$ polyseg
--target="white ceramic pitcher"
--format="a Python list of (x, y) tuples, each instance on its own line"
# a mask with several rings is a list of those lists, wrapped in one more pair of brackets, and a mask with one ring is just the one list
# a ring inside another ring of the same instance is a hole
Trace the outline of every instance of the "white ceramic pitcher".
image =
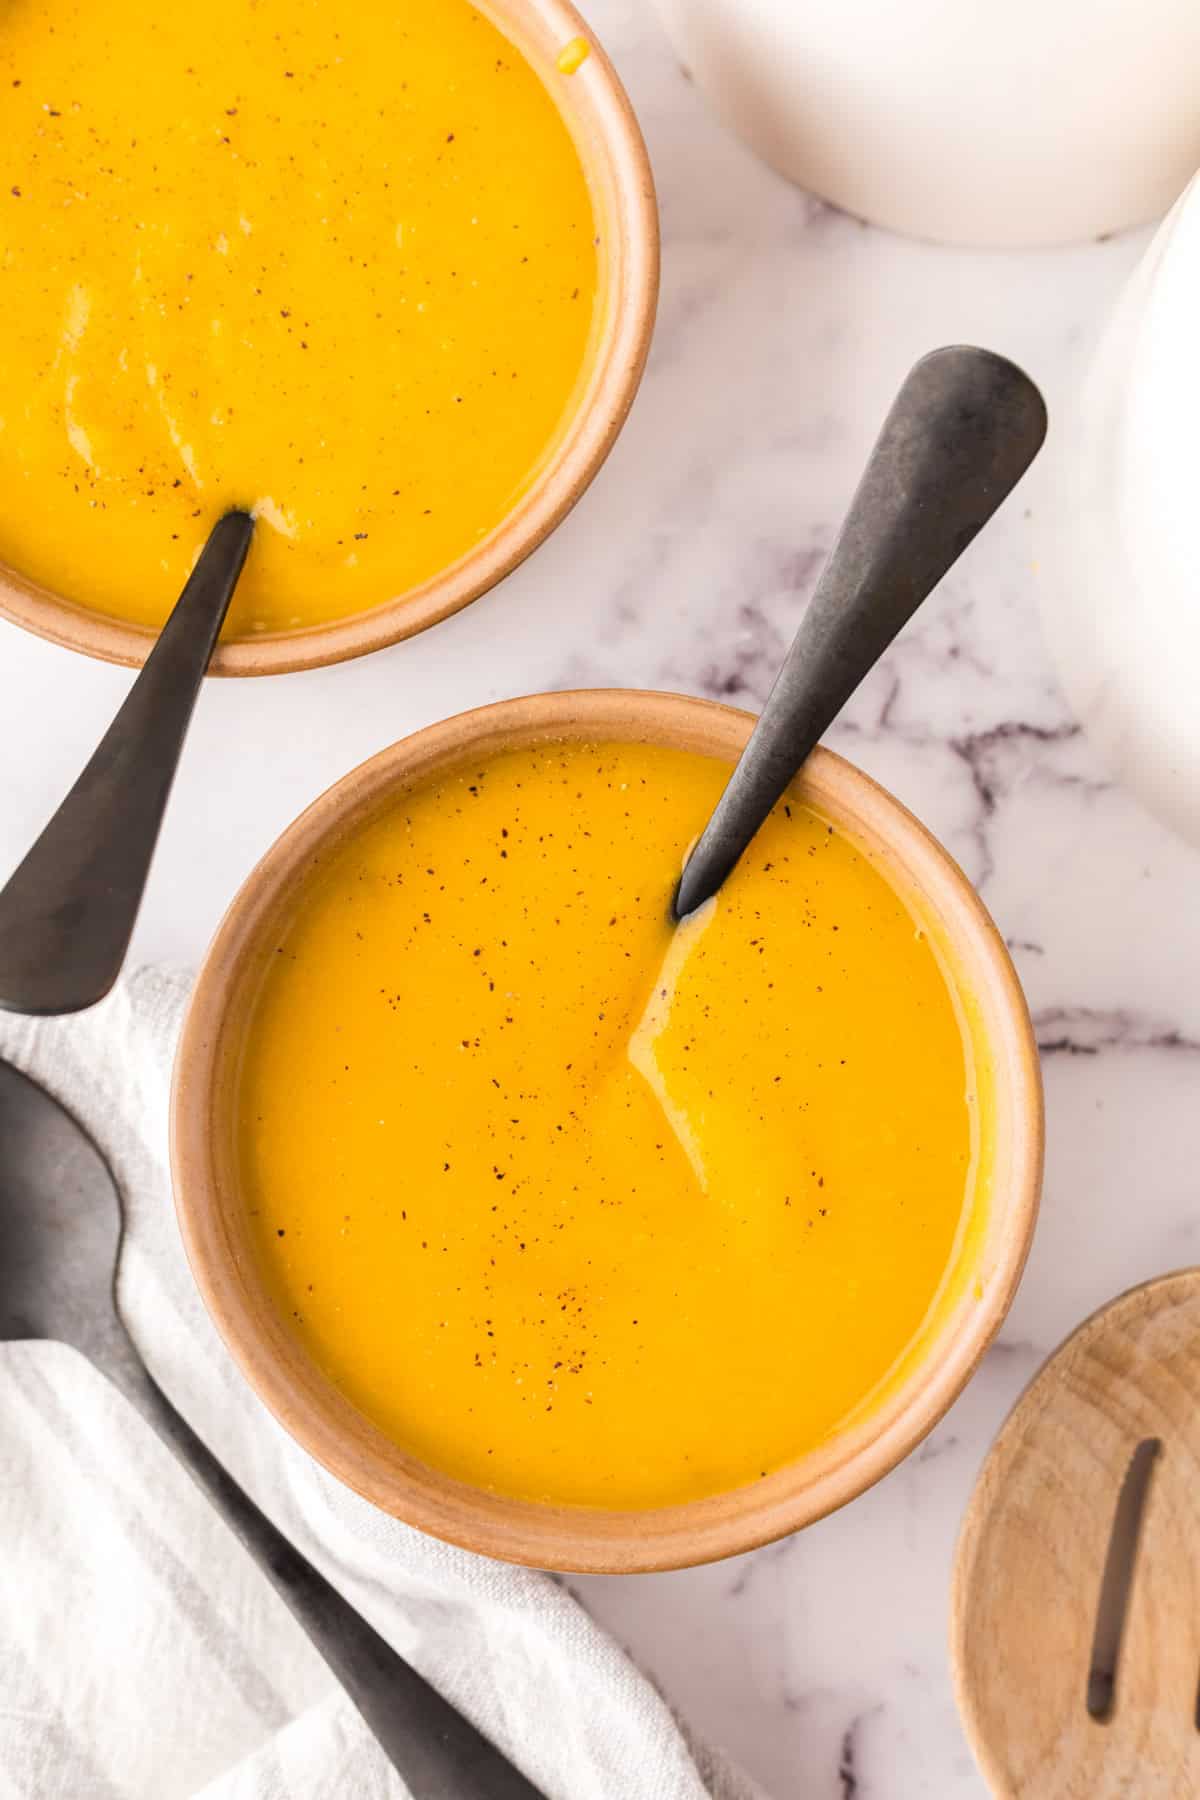
[(1200, 249), (1200, 179), (1198, 175), (1166, 219), (1131, 279), (1099, 344), (1080, 395), (1055, 420), (1039, 558), (1045, 632), (1068, 698), (1115, 773), (1166, 823), (1200, 846)]
[(803, 187), (868, 220), (914, 235), (957, 243), (999, 246), (1052, 244), (1101, 235), (1162, 215), (1200, 163), (1200, 0), (657, 0), (681, 59), (720, 113), (763, 158)]

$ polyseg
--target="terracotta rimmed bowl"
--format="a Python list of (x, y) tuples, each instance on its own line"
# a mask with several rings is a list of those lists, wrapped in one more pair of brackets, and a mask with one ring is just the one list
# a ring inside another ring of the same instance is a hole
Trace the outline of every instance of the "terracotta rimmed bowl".
[(650, 742), (735, 761), (754, 722), (749, 715), (719, 704), (671, 695), (612, 690), (537, 696), (479, 709), (431, 727), (381, 752), (326, 792), (285, 832), (247, 880), (216, 934), (193, 993), (177, 1059), (172, 1106), (172, 1163), (178, 1213), (190, 1262), (208, 1309), (247, 1379), (289, 1432), (329, 1470), (382, 1509), (435, 1535), (490, 1555), (541, 1567), (621, 1573), (684, 1566), (746, 1550), (814, 1521), (868, 1488), (915, 1446), (959, 1393), (1006, 1314), (1024, 1263), (1036, 1215), (1042, 1160), (1042, 1103), (1036, 1050), (1024, 998), (1004, 947), (980, 901), (950, 857), (902, 806), (850, 763), (819, 749), (806, 764), (802, 792), (856, 839), (906, 900), (942, 956), (974, 1047), (987, 1153), (968, 1257), (918, 1348), (872, 1409), (827, 1443), (754, 1484), (710, 1498), (653, 1510), (610, 1511), (522, 1502), (476, 1489), (417, 1462), (366, 1420), (319, 1370), (276, 1313), (257, 1270), (236, 1178), (233, 1097), (245, 1016), (308, 866), (408, 786), (454, 766), (513, 746), (550, 741)]
[[(504, 520), (468, 554), (422, 585), (366, 611), (319, 626), (258, 635), (219, 645), (210, 672), (220, 675), (272, 674), (320, 666), (355, 657), (417, 633), (465, 606), (495, 585), (539, 545), (577, 501), (603, 463), (631, 406), (647, 355), (657, 299), (659, 260), (658, 222), (652, 174), (640, 129), (613, 67), (569, 0), (474, 0), (542, 75), (569, 128), (587, 175), (600, 236), (600, 292), (589, 364), (562, 431), (540, 471)], [(153, 630), (89, 610), (37, 586), (0, 563), (0, 615), (51, 641), (111, 662), (140, 667), (156, 638)], [(559, 72), (556, 59), (567, 44), (582, 35), (591, 51), (573, 75)]]

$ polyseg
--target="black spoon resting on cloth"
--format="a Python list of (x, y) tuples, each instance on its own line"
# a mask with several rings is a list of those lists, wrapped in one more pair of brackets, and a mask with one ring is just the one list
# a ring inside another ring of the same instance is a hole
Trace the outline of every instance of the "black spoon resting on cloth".
[(148, 1372), (119, 1315), (115, 1287), (122, 1232), (121, 1201), (113, 1178), (96, 1144), (56, 1100), (10, 1065), (0, 1060), (0, 1341), (48, 1339), (67, 1344), (85, 1356), (141, 1414), (179, 1459), (255, 1560), (340, 1682), (415, 1800), (542, 1800), (538, 1790), (379, 1635), (259, 1510), (182, 1418)]
[(991, 352), (963, 345), (934, 350), (914, 366), (893, 403), (806, 614), (752, 735), (684, 869), (674, 902), (674, 916), (681, 920), (716, 893), (815, 745), (889, 644), (1001, 504), (1037, 454), (1046, 434), (1046, 410), (1038, 389), (1014, 364)]
[(61, 1014), (82, 1010), (104, 997), (119, 974), (137, 916), (157, 838), (196, 699), (250, 545), (255, 523), (245, 511), (230, 511), (216, 523), (182, 593), (128, 695), (84, 771), (0, 894), (0, 1008), (31, 1014)]

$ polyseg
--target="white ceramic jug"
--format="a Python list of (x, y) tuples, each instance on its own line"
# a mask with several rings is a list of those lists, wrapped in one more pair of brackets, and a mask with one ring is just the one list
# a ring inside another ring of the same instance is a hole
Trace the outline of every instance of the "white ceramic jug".
[(957, 243), (999, 246), (1052, 244), (1101, 235), (1162, 215), (1200, 163), (1200, 0), (657, 0), (682, 61), (721, 114), (763, 158), (803, 187), (868, 220), (914, 235)]
[(1164, 222), (1131, 279), (1103, 336), (1077, 401), (1053, 422), (1039, 556), (1044, 628), (1067, 696), (1115, 773), (1165, 822), (1200, 846), (1200, 189), (1198, 175)]

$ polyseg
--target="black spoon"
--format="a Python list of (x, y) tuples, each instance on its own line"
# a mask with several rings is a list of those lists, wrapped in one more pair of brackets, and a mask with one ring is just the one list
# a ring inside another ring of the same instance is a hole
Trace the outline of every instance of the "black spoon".
[(157, 838), (195, 702), (249, 548), (255, 522), (246, 512), (232, 510), (219, 520), (140, 674), (84, 771), (0, 894), (0, 1008), (31, 1014), (67, 1014), (93, 1005), (109, 991), (120, 970), (137, 916)]
[(39, 1086), (0, 1060), (0, 1341), (48, 1339), (68, 1344), (86, 1357), (137, 1410), (181, 1461), (251, 1555), (342, 1684), (415, 1800), (542, 1800), (538, 1790), (396, 1652), (259, 1510), (180, 1415), (147, 1371), (120, 1317), (114, 1292), (123, 1231), (119, 1193), (99, 1149), (72, 1116)]
[(881, 431), (808, 610), (753, 733), (684, 869), (674, 902), (675, 918), (684, 918), (718, 890), (814, 746), (887, 647), (1024, 474), (1045, 439), (1046, 410), (1038, 389), (1016, 365), (991, 352), (963, 345), (936, 350), (917, 363), (904, 382)]

